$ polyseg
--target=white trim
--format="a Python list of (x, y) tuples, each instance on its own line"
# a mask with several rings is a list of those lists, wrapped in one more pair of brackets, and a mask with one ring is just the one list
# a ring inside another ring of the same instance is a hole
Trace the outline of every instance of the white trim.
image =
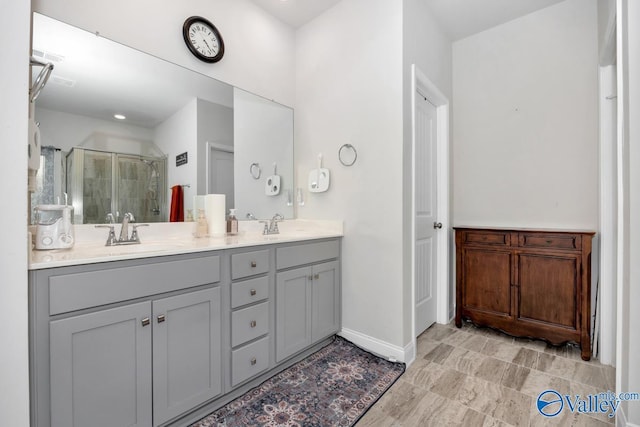
[(411, 70), (412, 134), (412, 174), (411, 229), (411, 298), (412, 346), (416, 347), (415, 312), (415, 174), (415, 121), (416, 113), (415, 102), (418, 89), (436, 108), (437, 119), (437, 169), (436, 173), (437, 187), (437, 216), (443, 227), (437, 238), (437, 308), (436, 319), (438, 323), (445, 324), (449, 322), (449, 168), (449, 100), (416, 65), (412, 63)]
[(209, 185), (210, 167), (210, 162), (211, 150), (215, 149), (219, 151), (234, 153), (234, 146), (221, 143), (217, 142), (212, 142), (206, 141), (206, 151), (205, 162), (206, 160), (205, 168), (206, 172), (205, 185), (206, 194), (210, 193)]
[(346, 339), (368, 351), (388, 360), (402, 362), (407, 364), (407, 366), (414, 361), (416, 352), (414, 343), (410, 343), (405, 347), (400, 347), (347, 328), (342, 328), (338, 335)]
[(600, 317), (599, 352), (600, 362), (607, 365), (613, 365), (615, 361), (616, 335), (615, 297), (616, 273), (617, 209), (616, 182), (616, 141), (611, 138), (617, 126), (612, 108), (616, 106), (616, 99), (606, 99), (615, 93), (615, 74), (614, 65), (600, 67), (599, 73), (600, 139), (600, 242), (599, 275), (600, 279), (598, 301)]

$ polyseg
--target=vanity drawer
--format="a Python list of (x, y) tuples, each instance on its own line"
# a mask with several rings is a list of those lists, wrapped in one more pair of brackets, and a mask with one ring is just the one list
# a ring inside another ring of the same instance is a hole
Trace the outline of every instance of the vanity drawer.
[(53, 315), (158, 294), (203, 285), (216, 283), (220, 281), (220, 256), (208, 256), (199, 258), (164, 262), (117, 268), (105, 268), (98, 270), (53, 276), (49, 277), (49, 314)]
[(231, 340), (232, 348), (256, 338), (267, 333), (269, 324), (268, 316), (269, 308), (268, 301), (254, 306), (232, 312), (232, 327)]
[(507, 231), (504, 232), (496, 231), (473, 230), (475, 231), (465, 231), (462, 237), (463, 244), (477, 244), (497, 246), (510, 246), (511, 240), (511, 233)]
[(332, 240), (323, 242), (290, 246), (277, 249), (276, 258), (277, 269), (282, 269), (300, 265), (309, 264), (336, 258), (339, 256), (340, 246), (338, 240)]
[(232, 279), (237, 279), (265, 273), (269, 270), (269, 250), (261, 250), (257, 251), (235, 254), (231, 255), (231, 273)]
[(568, 250), (580, 250), (582, 246), (581, 235), (575, 234), (536, 233), (519, 233), (519, 246), (527, 248), (548, 248)]
[(236, 350), (232, 350), (232, 386), (235, 386), (267, 369), (269, 365), (269, 337), (264, 337), (262, 339)]
[(240, 282), (234, 282), (231, 287), (231, 307), (234, 309), (238, 307), (266, 299), (268, 298), (269, 290), (269, 277), (265, 276)]

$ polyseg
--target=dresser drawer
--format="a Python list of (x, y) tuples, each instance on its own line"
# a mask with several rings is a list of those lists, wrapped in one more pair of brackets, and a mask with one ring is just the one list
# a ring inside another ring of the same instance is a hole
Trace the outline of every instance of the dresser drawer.
[(581, 235), (569, 234), (541, 233), (521, 233), (519, 235), (519, 246), (526, 248), (547, 248), (567, 250), (580, 250), (582, 246), (582, 242)]
[(267, 369), (269, 365), (269, 338), (265, 337), (255, 342), (236, 350), (232, 350), (232, 386), (235, 386)]
[(232, 312), (232, 334), (231, 341), (232, 347), (234, 347), (256, 338), (267, 333), (269, 324), (268, 318), (269, 306), (268, 301), (257, 305)]
[(234, 309), (241, 306), (267, 299), (269, 292), (269, 278), (266, 276), (233, 283), (231, 287), (231, 307)]
[(474, 230), (472, 231), (467, 231), (463, 232), (462, 243), (467, 244), (477, 244), (497, 246), (510, 246), (510, 240), (511, 233), (507, 232), (495, 231)]
[(269, 250), (261, 250), (246, 253), (234, 254), (231, 257), (231, 273), (232, 279), (237, 279), (251, 276), (266, 273), (269, 269)]

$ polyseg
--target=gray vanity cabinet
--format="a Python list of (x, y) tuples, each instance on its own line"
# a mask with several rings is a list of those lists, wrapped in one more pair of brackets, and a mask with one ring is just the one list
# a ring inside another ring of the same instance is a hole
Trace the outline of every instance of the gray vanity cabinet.
[(32, 425), (40, 427), (98, 426), (111, 427), (127, 426), (146, 427), (163, 425), (196, 407), (221, 395), (223, 391), (222, 353), (223, 289), (220, 254), (184, 255), (32, 271), (30, 275), (30, 304), (32, 387)]
[(215, 397), (222, 393), (221, 365), (220, 288), (216, 287), (153, 301), (153, 401), (154, 425), (159, 425), (188, 411), (194, 407)]
[(51, 384), (51, 426), (150, 426), (153, 407), (153, 426), (159, 425), (222, 393), (221, 368), (220, 288), (211, 288), (156, 300), (138, 303), (76, 316), (50, 322)]
[[(276, 362), (282, 361), (313, 344), (337, 332), (340, 324), (340, 286), (338, 261), (318, 262), (326, 259), (339, 258), (339, 241), (328, 241), (324, 242), (280, 248), (277, 252), (277, 267), (287, 270), (277, 272), (276, 285)], [(310, 264), (303, 267), (288, 269), (297, 264)]]
[(51, 395), (51, 426), (126, 426), (147, 427), (151, 425), (151, 327), (142, 325), (143, 319), (148, 319), (151, 309), (150, 301), (124, 306), (50, 322), (50, 336), (51, 390), (55, 390)]

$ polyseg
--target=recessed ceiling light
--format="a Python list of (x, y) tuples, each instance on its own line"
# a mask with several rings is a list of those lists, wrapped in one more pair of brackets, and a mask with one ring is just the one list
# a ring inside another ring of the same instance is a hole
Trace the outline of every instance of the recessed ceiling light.
[(126, 118), (126, 116), (122, 114), (114, 114), (113, 118), (120, 120), (125, 120)]

